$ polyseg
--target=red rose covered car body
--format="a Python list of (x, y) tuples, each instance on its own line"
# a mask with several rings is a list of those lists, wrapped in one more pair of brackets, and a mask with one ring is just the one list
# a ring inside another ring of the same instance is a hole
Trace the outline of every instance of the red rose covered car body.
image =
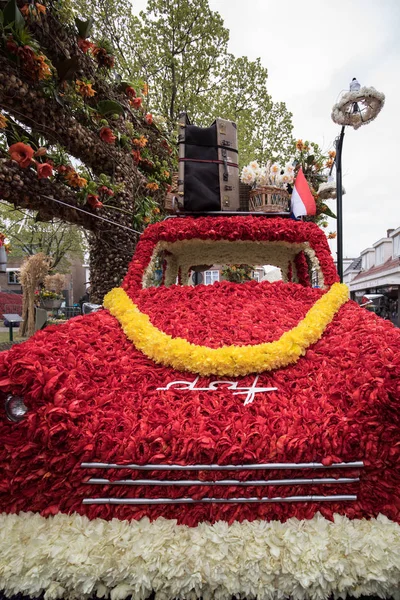
[[(99, 596), (146, 598), (153, 590), (158, 598), (285, 598), (328, 598), (330, 594), (365, 594), (394, 595), (400, 583), (400, 333), (392, 325), (352, 303), (338, 281), (325, 236), (314, 224), (259, 217), (172, 219), (149, 227), (143, 234), (123, 284), (105, 298), (106, 309), (39, 332), (27, 342), (1, 354), (0, 384), (3, 395), (0, 416), (0, 588), (6, 595), (46, 593), (46, 598), (79, 598)], [(216, 263), (219, 256), (223, 263), (277, 264), (288, 282), (218, 283), (212, 286), (185, 286), (191, 266)], [(156, 260), (163, 262), (163, 286), (151, 286)], [(319, 288), (310, 287), (309, 267), (318, 278)]]

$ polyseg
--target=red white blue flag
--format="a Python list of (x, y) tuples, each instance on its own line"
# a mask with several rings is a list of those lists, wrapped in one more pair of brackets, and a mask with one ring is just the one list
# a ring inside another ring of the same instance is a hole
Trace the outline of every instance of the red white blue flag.
[(305, 215), (316, 215), (316, 206), (314, 198), (311, 192), (307, 181), (301, 168), (300, 168), (295, 181), (291, 198), (291, 211), (296, 218)]

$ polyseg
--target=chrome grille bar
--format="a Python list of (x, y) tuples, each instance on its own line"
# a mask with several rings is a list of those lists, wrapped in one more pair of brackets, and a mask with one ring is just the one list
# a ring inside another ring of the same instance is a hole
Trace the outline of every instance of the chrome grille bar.
[(92, 504), (101, 505), (109, 504), (114, 505), (149, 505), (172, 504), (193, 504), (197, 503), (214, 504), (258, 503), (279, 503), (302, 502), (332, 502), (355, 501), (358, 497), (355, 495), (341, 495), (319, 496), (315, 495), (313, 496), (302, 496), (274, 497), (270, 498), (266, 497), (257, 498), (257, 497), (244, 498), (240, 497), (236, 498), (203, 498), (199, 499), (189, 498), (175, 498), (177, 499), (164, 498), (85, 498), (82, 503), (86, 505)]
[(189, 471), (193, 470), (208, 471), (234, 471), (257, 470), (281, 470), (288, 469), (292, 470), (303, 469), (324, 469), (349, 468), (360, 468), (364, 467), (364, 461), (356, 461), (354, 462), (346, 462), (338, 463), (327, 466), (317, 462), (303, 463), (271, 463), (251, 464), (237, 465), (201, 464), (186, 465), (172, 464), (147, 464), (143, 465), (137, 464), (129, 464), (125, 465), (109, 463), (81, 463), (81, 468), (92, 469), (127, 469), (143, 471)]
[(246, 481), (234, 480), (200, 481), (202, 480), (164, 480), (142, 479), (133, 480), (129, 479), (125, 480), (117, 480), (113, 481), (108, 479), (96, 478), (92, 478), (83, 483), (97, 485), (113, 485), (120, 486), (124, 485), (133, 486), (147, 486), (151, 485), (156, 486), (203, 486), (207, 487), (216, 486), (277, 486), (300, 485), (338, 484), (346, 484), (358, 482), (360, 479), (356, 477), (354, 478), (343, 478), (297, 479), (267, 480), (250, 480)]

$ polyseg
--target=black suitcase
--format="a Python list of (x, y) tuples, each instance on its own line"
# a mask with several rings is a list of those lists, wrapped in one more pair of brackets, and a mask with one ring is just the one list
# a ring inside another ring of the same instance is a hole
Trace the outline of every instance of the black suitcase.
[(220, 211), (235, 212), (240, 210), (238, 157), (236, 124), (230, 121), (218, 118), (209, 128), (201, 128), (191, 124), (186, 113), (180, 113), (179, 118), (179, 161), (178, 200), (179, 210), (185, 212), (196, 213)]

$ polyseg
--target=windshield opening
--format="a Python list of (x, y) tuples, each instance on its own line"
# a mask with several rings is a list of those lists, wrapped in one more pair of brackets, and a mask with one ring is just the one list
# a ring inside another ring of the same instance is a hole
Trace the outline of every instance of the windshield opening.
[(308, 242), (294, 244), (287, 242), (268, 242), (213, 240), (188, 239), (175, 242), (159, 242), (155, 248), (152, 258), (143, 276), (143, 288), (154, 286), (210, 284), (226, 279), (238, 283), (251, 280), (262, 281), (276, 281), (280, 279), (286, 282), (293, 282), (316, 287), (323, 287), (323, 276), (315, 253)]

